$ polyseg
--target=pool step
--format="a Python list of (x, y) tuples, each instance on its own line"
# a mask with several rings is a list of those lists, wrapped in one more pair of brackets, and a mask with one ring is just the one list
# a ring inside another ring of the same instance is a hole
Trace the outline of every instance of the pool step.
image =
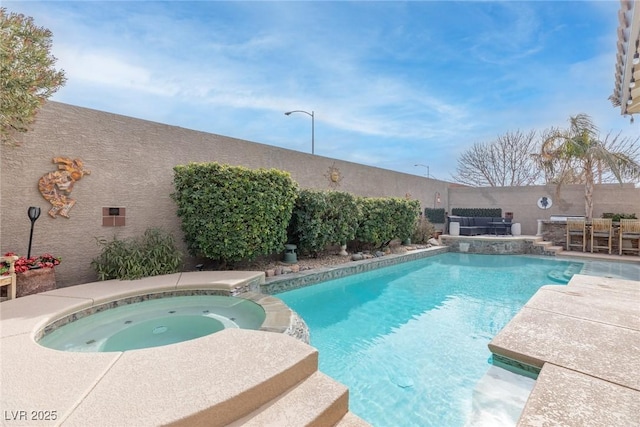
[(371, 425), (356, 415), (349, 411), (334, 427), (370, 427)]
[(571, 263), (564, 269), (557, 269), (553, 270), (548, 273), (548, 277), (553, 280), (560, 283), (567, 284), (574, 274), (580, 273), (584, 265), (580, 263)]
[(332, 426), (339, 422), (348, 412), (348, 388), (322, 373), (317, 371), (281, 395), (260, 407), (250, 414), (229, 425), (234, 427), (273, 426), (285, 427), (290, 426)]
[(540, 240), (538, 241), (534, 241), (533, 244), (535, 246), (539, 246), (543, 247), (543, 251), (546, 253), (552, 253), (557, 255), (559, 253), (563, 251), (563, 247), (554, 245), (553, 242), (549, 241)]
[(496, 366), (490, 366), (486, 373), (477, 383), (472, 396), (472, 411), (467, 421), (467, 425), (478, 426), (515, 426), (529, 396), (535, 384), (535, 380), (509, 371)]

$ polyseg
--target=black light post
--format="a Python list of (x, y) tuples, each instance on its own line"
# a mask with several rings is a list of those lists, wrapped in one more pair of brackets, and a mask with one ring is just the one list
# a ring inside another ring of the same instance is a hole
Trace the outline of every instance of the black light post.
[(27, 258), (30, 258), (32, 244), (33, 232), (35, 222), (39, 217), (41, 213), (41, 209), (38, 207), (29, 207), (28, 210), (28, 216), (31, 222), (31, 226), (29, 242)]
[(312, 154), (314, 154), (314, 110), (310, 113), (306, 111), (302, 110), (292, 110), (294, 111), (285, 112), (284, 114), (288, 116), (293, 113), (297, 112), (306, 114), (310, 116), (312, 120)]

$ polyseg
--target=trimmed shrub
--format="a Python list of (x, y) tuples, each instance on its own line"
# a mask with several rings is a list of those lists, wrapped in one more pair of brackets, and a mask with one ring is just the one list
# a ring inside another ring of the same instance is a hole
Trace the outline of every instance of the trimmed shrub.
[(174, 236), (159, 228), (148, 228), (142, 236), (120, 240), (115, 237), (110, 242), (103, 238), (97, 238), (98, 245), (102, 247), (101, 254), (90, 263), (98, 275), (99, 280), (120, 279), (130, 280), (145, 277), (179, 272), (182, 266), (182, 255), (175, 245)]
[(358, 198), (357, 200), (360, 207), (361, 217), (360, 223), (356, 233), (356, 238), (360, 243), (371, 244), (378, 248), (386, 245), (392, 240), (396, 238), (404, 240), (413, 235), (416, 222), (419, 216), (420, 208), (419, 202), (415, 200), (409, 200), (398, 198)]
[(344, 244), (354, 239), (359, 220), (358, 207), (355, 196), (345, 192), (309, 190), (300, 190), (296, 201), (288, 231), (289, 241), (296, 244), (301, 254), (309, 254), (316, 256), (328, 246), (334, 244)]
[(174, 181), (175, 191), (172, 195), (178, 206), (177, 214), (181, 219), (186, 242), (190, 254), (219, 261), (224, 264), (247, 260), (282, 251), (287, 239), (287, 227), (290, 221), (294, 204), (297, 194), (297, 185), (291, 178), (289, 173), (273, 169), (263, 169), (251, 170), (247, 168), (223, 165), (215, 163), (193, 163), (174, 167)]

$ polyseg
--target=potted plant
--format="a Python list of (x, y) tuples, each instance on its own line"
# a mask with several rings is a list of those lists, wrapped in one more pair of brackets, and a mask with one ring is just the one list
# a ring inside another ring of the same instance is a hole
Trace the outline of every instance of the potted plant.
[[(41, 292), (52, 290), (56, 288), (55, 274), (54, 267), (60, 264), (61, 259), (48, 253), (38, 256), (34, 256), (29, 258), (22, 256), (15, 261), (14, 265), (16, 276), (16, 296), (19, 297)], [(9, 275), (9, 266), (7, 262), (2, 262), (0, 265), (0, 275)], [(9, 252), (4, 256), (17, 256), (15, 253)]]

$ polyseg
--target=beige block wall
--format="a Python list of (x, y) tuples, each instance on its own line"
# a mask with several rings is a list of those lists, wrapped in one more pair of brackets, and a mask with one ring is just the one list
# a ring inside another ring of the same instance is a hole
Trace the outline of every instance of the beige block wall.
[[(542, 185), (540, 186), (512, 187), (488, 187), (484, 188), (452, 187), (449, 191), (449, 212), (454, 208), (501, 208), (503, 213), (508, 212), (514, 212), (514, 221), (522, 224), (522, 234), (535, 235), (537, 230), (537, 219), (549, 219), (551, 215), (576, 215), (585, 216), (584, 186), (580, 185), (562, 186), (558, 195), (556, 185)], [(636, 188), (630, 184), (604, 184), (595, 186), (593, 198), (593, 217), (600, 217), (604, 212), (635, 214), (640, 218), (640, 188)], [(543, 196), (550, 197), (553, 203), (550, 209), (539, 209), (536, 202)]]
[[(276, 168), (290, 172), (294, 180), (303, 188), (330, 189), (329, 172), (334, 167), (340, 171), (342, 178), (337, 190), (364, 196), (393, 197), (410, 197), (421, 201), (422, 207), (433, 207), (436, 192), (441, 193), (441, 207), (450, 212), (453, 207), (500, 207), (505, 212), (514, 212), (516, 222), (522, 222), (522, 234), (535, 234), (538, 220), (553, 214), (584, 214), (583, 186), (563, 187), (560, 198), (555, 197), (555, 186), (491, 188), (448, 187), (450, 183), (315, 155), (103, 112), (49, 101), (41, 110), (33, 130), (23, 136), (18, 147), (2, 146), (0, 202), (0, 252), (12, 251), (24, 256), (27, 252), (30, 223), (26, 213), (29, 206), (40, 206), (44, 212), (35, 224), (32, 254), (50, 252), (64, 260), (56, 270), (58, 286), (64, 286), (96, 280), (89, 262), (101, 252), (96, 243), (96, 237), (121, 238), (140, 235), (150, 226), (161, 227), (173, 233), (184, 247), (175, 205), (169, 196), (173, 190), (173, 167), (181, 163), (214, 161), (253, 168)], [(81, 158), (91, 173), (76, 183), (71, 196), (78, 201), (70, 214), (70, 219), (48, 217), (49, 205), (38, 192), (38, 178), (56, 169), (52, 157)], [(640, 213), (640, 190), (630, 186), (609, 185), (597, 187), (594, 196), (594, 217), (606, 212)], [(126, 207), (126, 227), (106, 227), (102, 225), (102, 207)], [(555, 202), (551, 209), (542, 212), (536, 205), (538, 198), (545, 194)]]
[[(30, 223), (26, 213), (29, 206), (41, 206), (42, 216), (35, 222), (32, 255), (49, 252), (64, 259), (56, 271), (58, 286), (64, 286), (92, 281), (96, 278), (89, 262), (101, 252), (96, 243), (96, 237), (121, 238), (140, 235), (149, 226), (161, 227), (175, 234), (182, 245), (182, 236), (174, 202), (169, 197), (173, 189), (173, 166), (180, 164), (215, 161), (225, 164), (245, 166), (251, 168), (276, 168), (290, 172), (294, 180), (303, 188), (330, 189), (329, 172), (333, 166), (343, 175), (337, 190), (364, 196), (404, 197), (408, 194), (422, 203), (423, 207), (433, 207), (435, 192), (441, 193), (441, 208), (447, 205), (447, 182), (357, 164), (340, 160), (132, 118), (49, 101), (40, 112), (33, 130), (23, 136), (19, 147), (2, 146), (0, 217), (0, 252), (12, 251), (22, 255), (27, 255)], [(76, 183), (71, 196), (78, 201), (70, 212), (70, 218), (51, 218), (46, 214), (50, 206), (38, 191), (38, 178), (57, 168), (52, 162), (53, 157), (81, 158), (91, 173)], [(126, 227), (103, 227), (102, 222), (102, 207), (126, 207)]]

